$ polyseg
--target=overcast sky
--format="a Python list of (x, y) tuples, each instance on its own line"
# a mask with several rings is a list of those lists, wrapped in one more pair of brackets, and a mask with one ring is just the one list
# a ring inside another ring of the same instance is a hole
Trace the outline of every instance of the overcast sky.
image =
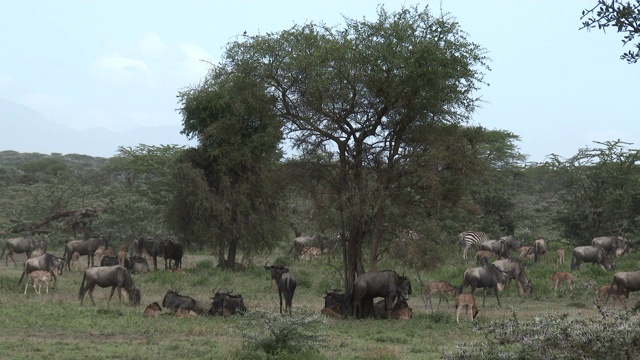
[[(30, 107), (48, 120), (79, 130), (100, 127), (118, 131), (144, 126), (181, 125), (176, 95), (181, 88), (198, 83), (208, 69), (208, 62), (217, 63), (226, 44), (245, 31), (249, 34), (273, 32), (311, 21), (341, 26), (344, 22), (342, 17), (376, 20), (376, 2), (359, 0), (255, 1), (118, 1), (18, 1), (0, 0), (2, 7), (0, 14), (0, 98)], [(620, 34), (579, 31), (581, 11), (596, 1), (444, 1), (384, 1), (387, 11), (398, 11), (402, 6), (429, 5), (433, 14), (448, 12), (456, 18), (471, 40), (486, 48), (492, 61), (486, 79), (491, 85), (481, 88), (479, 95), (486, 101), (473, 117), (473, 123), (492, 129), (509, 130), (521, 137), (520, 148), (533, 161), (541, 161), (552, 152), (568, 158), (580, 148), (594, 145), (592, 141), (621, 140), (638, 144), (640, 125), (636, 115), (639, 102), (640, 64), (629, 65), (618, 57), (631, 47), (622, 47)]]

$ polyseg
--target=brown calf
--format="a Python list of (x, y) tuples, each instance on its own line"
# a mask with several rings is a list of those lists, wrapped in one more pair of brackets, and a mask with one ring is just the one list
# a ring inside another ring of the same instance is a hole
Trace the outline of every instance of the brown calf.
[(302, 252), (301, 258), (305, 260), (310, 260), (322, 254), (322, 250), (320, 248), (316, 247), (305, 247)]
[(412, 316), (412, 308), (411, 308), (407, 306), (396, 310), (392, 310), (390, 314), (390, 319), (400, 319), (407, 320), (411, 318)]
[(336, 303), (328, 307), (323, 308), (321, 311), (322, 314), (329, 317), (340, 318), (342, 318), (342, 315), (340, 314), (341, 310), (341, 304)]
[(464, 308), (468, 309), (466, 310), (467, 316), (471, 318), (471, 321), (474, 321), (479, 311), (476, 305), (475, 298), (472, 294), (458, 294), (456, 297), (456, 322), (460, 323), (459, 319), (460, 315)]
[(490, 258), (494, 258), (496, 257), (496, 253), (492, 251), (482, 250), (481, 250), (476, 253), (476, 261), (479, 265), (483, 263), (483, 261), (487, 261), (487, 263)]
[(182, 308), (178, 308), (176, 315), (177, 318), (190, 317), (197, 317), (198, 315), (195, 311), (191, 310), (184, 309)]
[(128, 245), (124, 244), (121, 249), (118, 253), (118, 259), (119, 265), (124, 266), (125, 266), (125, 262), (126, 256), (128, 252)]
[(77, 252), (73, 252), (71, 260), (71, 264), (73, 264), (74, 271), (84, 271), (84, 268), (80, 260), (80, 254)]
[(442, 299), (446, 300), (448, 306), (448, 296), (455, 297), (456, 291), (455, 287), (449, 283), (444, 281), (436, 281), (425, 284), (425, 306), (428, 301), (432, 311), (433, 309), (431, 301), (431, 297), (435, 294), (439, 294), (439, 298), (438, 309)]
[(41, 289), (43, 282), (46, 287), (46, 293), (48, 293), (49, 282), (53, 281), (54, 275), (50, 272), (42, 270), (35, 270), (29, 274), (29, 276), (25, 286), (25, 291), (24, 293), (26, 296), (29, 283), (31, 283), (34, 289), (37, 294), (41, 294)]
[[(533, 247), (531, 246), (523, 246), (518, 249), (520, 256), (521, 257), (522, 257), (528, 254), (529, 250)], [(531, 257), (533, 256), (529, 256), (527, 257)]]
[(157, 302), (153, 302), (153, 303), (147, 306), (144, 311), (143, 314), (144, 317), (156, 317), (160, 314), (161, 310), (161, 307)]
[[(612, 285), (602, 285), (597, 291), (595, 295), (594, 303), (599, 305), (600, 300), (604, 299), (604, 305), (607, 301), (607, 296)], [(629, 291), (625, 288), (622, 292), (618, 291), (617, 285), (613, 285), (612, 293), (614, 296), (613, 304), (615, 308), (615, 301), (617, 298), (619, 303), (623, 304), (621, 296), (628, 298), (629, 296)]]
[(553, 282), (555, 291), (557, 291), (559, 286), (560, 281), (566, 282), (566, 283), (568, 287), (571, 291), (573, 290), (572, 283), (574, 277), (571, 273), (567, 272), (556, 272), (552, 275), (551, 279)]
[(558, 267), (563, 264), (564, 264), (565, 254), (565, 250), (563, 249), (559, 249), (556, 251), (557, 261), (557, 265)]

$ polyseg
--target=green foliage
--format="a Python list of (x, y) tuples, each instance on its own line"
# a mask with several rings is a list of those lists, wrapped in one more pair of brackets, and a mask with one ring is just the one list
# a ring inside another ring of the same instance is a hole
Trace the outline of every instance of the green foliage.
[[(635, 5), (628, 1), (626, 3), (622, 0), (598, 0), (595, 6), (590, 9), (583, 9), (581, 19), (583, 21), (581, 29), (586, 29), (589, 31), (595, 28), (605, 31), (610, 27), (615, 27), (618, 33), (626, 33), (623, 38), (623, 45), (633, 41), (640, 32), (640, 28), (638, 24), (640, 21), (640, 1), (636, 1)], [(640, 43), (635, 43), (636, 50), (624, 53), (619, 57), (629, 63), (636, 63), (640, 58)]]
[(293, 316), (285, 316), (271, 312), (259, 311), (248, 312), (237, 326), (244, 341), (243, 348), (250, 350), (258, 350), (270, 355), (285, 354), (296, 354), (301, 355), (318, 352), (325, 337), (324, 333), (326, 324), (324, 319), (319, 313), (302, 310), (294, 311)]

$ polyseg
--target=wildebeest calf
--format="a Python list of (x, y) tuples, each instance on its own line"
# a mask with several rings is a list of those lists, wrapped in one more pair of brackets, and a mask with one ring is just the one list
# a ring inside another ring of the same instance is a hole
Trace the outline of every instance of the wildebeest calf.
[(47, 271), (41, 270), (37, 270), (30, 273), (27, 281), (25, 285), (25, 290), (24, 294), (27, 295), (27, 289), (30, 282), (34, 289), (37, 294), (41, 294), (41, 289), (43, 282), (46, 287), (46, 293), (48, 293), (49, 282), (51, 282), (55, 277), (53, 273)]
[(558, 268), (560, 265), (564, 264), (565, 254), (565, 250), (561, 248), (556, 251), (557, 263)]
[(442, 299), (446, 300), (448, 306), (448, 296), (455, 297), (456, 291), (455, 287), (449, 283), (445, 281), (436, 281), (425, 284), (425, 298), (426, 296), (425, 304), (426, 306), (427, 300), (433, 312), (431, 298), (435, 293), (439, 294), (439, 298), (438, 309)]
[(74, 269), (74, 271), (84, 271), (84, 268), (80, 260), (80, 254), (77, 252), (73, 252), (71, 259), (71, 263)]
[(571, 273), (567, 272), (556, 272), (552, 274), (551, 279), (553, 281), (554, 285), (554, 290), (557, 291), (559, 286), (560, 281), (561, 282), (565, 282), (570, 290), (572, 291), (573, 290), (572, 283), (574, 277)]
[(470, 317), (472, 322), (474, 321), (479, 311), (476, 305), (475, 298), (472, 294), (458, 294), (456, 297), (456, 320), (459, 324), (460, 313), (463, 311), (463, 308), (466, 308), (468, 317)]
[(160, 313), (162, 309), (160, 305), (157, 302), (153, 302), (144, 309), (143, 316), (146, 317), (157, 317)]
[(476, 253), (475, 257), (476, 259), (476, 263), (481, 265), (489, 261), (489, 259), (494, 258), (496, 257), (496, 253), (492, 251), (486, 250), (481, 250)]
[(596, 292), (594, 300), (594, 304), (599, 304), (600, 300), (605, 300), (604, 303), (605, 305), (607, 301), (607, 296), (611, 288), (611, 291), (614, 296), (614, 300), (613, 302), (615, 308), (615, 300), (617, 299), (622, 305), (621, 295), (628, 299), (629, 295), (629, 291), (626, 288), (621, 291), (618, 290), (616, 285), (602, 285)]

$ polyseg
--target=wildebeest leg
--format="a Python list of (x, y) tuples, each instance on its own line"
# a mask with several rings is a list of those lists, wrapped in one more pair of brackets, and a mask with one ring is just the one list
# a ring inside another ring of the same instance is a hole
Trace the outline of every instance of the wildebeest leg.
[(4, 265), (8, 266), (8, 262), (9, 256), (14, 264), (14, 267), (17, 267), (17, 265), (13, 257), (13, 250), (12, 252), (11, 248), (7, 254), (6, 260), (6, 264)]
[(280, 307), (280, 311), (281, 315), (283, 313), (282, 304), (283, 299), (282, 296), (282, 291), (279, 291)]
[(499, 307), (501, 307), (499, 298), (499, 294), (497, 284), (495, 287), (494, 285), (494, 290), (498, 304)]
[[(92, 302), (93, 306), (96, 306), (93, 296), (93, 292), (94, 288), (93, 286), (89, 288), (88, 293)], [(81, 304), (82, 306), (82, 301)]]
[[(110, 306), (110, 302), (114, 294), (116, 288), (115, 284), (114, 286), (112, 286), (110, 294), (108, 301), (108, 306)], [(120, 294), (120, 289), (118, 286), (119, 296)]]
[(157, 256), (153, 255), (152, 257), (154, 268), (154, 270), (157, 270)]

